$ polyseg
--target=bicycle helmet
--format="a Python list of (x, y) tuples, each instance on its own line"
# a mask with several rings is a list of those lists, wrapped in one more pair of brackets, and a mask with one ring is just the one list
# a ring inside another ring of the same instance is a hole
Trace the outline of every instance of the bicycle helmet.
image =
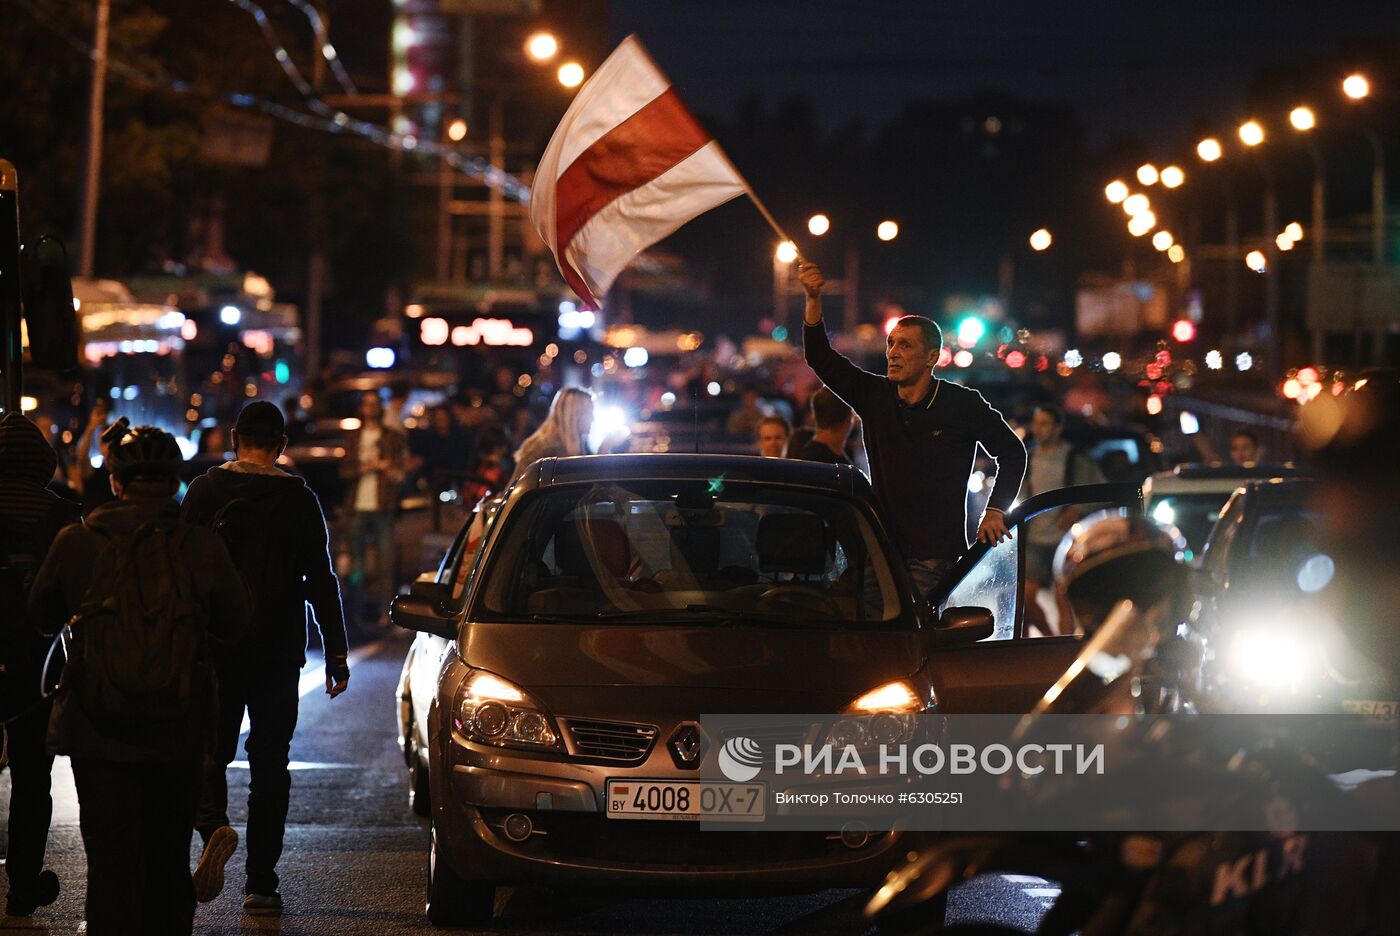
[(1165, 598), (1177, 596), (1187, 576), (1181, 561), (1188, 544), (1177, 530), (1120, 508), (1095, 512), (1077, 523), (1056, 553), (1054, 568), (1056, 587), (1067, 600), (1080, 627), (1092, 634), (1116, 604), (1126, 598), (1142, 609), (1151, 609)]
[(169, 433), (155, 426), (141, 425), (130, 429), (109, 448), (108, 467), (113, 476), (125, 485), (135, 481), (173, 481), (178, 479), (183, 458), (175, 438)]

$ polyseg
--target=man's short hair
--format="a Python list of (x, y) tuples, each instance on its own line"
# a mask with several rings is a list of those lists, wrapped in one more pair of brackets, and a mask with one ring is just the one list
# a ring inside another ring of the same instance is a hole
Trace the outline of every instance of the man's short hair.
[(905, 315), (896, 320), (894, 328), (909, 327), (918, 329), (922, 336), (926, 350), (932, 352), (942, 350), (942, 337), (941, 330), (935, 321), (924, 316), (916, 315)]
[(1042, 403), (1035, 406), (1033, 410), (1033, 415), (1036, 413), (1044, 413), (1050, 416), (1058, 426), (1064, 426), (1066, 415), (1064, 409), (1057, 405), (1052, 403)]
[(760, 419), (757, 425), (757, 431), (761, 433), (762, 427), (767, 424), (775, 424), (781, 426), (785, 435), (791, 436), (792, 430), (792, 425), (785, 417), (778, 415), (769, 415)]
[(825, 430), (842, 427), (849, 419), (853, 409), (826, 386), (822, 386), (812, 396), (810, 404), (817, 428)]
[(1241, 428), (1234, 431), (1231, 436), (1231, 439), (1243, 437), (1248, 439), (1254, 446), (1259, 447), (1259, 440), (1256, 434), (1250, 429)]

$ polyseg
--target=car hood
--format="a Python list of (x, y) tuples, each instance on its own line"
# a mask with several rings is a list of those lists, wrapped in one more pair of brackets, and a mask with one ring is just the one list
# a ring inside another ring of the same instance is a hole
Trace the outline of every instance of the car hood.
[(467, 626), (461, 653), (466, 664), (496, 673), (530, 690), (554, 687), (630, 687), (635, 692), (647, 686), (660, 690), (697, 689), (730, 689), (755, 698), (814, 693), (813, 699), (830, 693), (848, 700), (877, 685), (915, 673), (922, 663), (922, 642), (917, 631), (844, 631), (780, 630), (755, 627), (622, 625), (605, 627), (567, 624), (473, 623)]

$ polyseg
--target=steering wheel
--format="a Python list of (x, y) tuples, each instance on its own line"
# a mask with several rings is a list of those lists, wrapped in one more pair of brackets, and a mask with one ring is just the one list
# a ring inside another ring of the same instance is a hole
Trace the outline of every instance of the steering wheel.
[[(769, 588), (759, 598), (757, 604), (762, 610), (814, 610), (814, 605), (818, 605), (833, 618), (842, 618), (842, 610), (835, 600), (827, 594), (807, 585), (797, 584), (783, 584)], [(770, 604), (776, 604), (777, 608), (763, 608)]]

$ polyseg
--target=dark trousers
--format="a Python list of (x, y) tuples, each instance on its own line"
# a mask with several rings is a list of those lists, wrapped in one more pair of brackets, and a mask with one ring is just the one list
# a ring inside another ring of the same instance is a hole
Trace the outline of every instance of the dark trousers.
[(46, 738), (51, 705), (39, 704), (36, 696), (31, 702), (37, 706), (19, 715), (7, 727), (11, 791), (6, 868), (11, 890), (31, 888), (42, 870), (52, 814), (51, 773), (54, 757), (47, 751)]
[(81, 829), (87, 860), (86, 918), (88, 936), (166, 936), (191, 934), (196, 903), (190, 868), (190, 846), (201, 781), (199, 757), (185, 761), (158, 763), (126, 763), (74, 757), (72, 765), (79, 800)]
[(235, 758), (245, 708), (251, 728), (244, 746), (249, 766), (250, 784), (245, 844), (248, 893), (271, 894), (277, 891), (279, 879), (275, 869), (282, 853), (291, 782), (289, 766), (290, 746), (297, 720), (300, 663), (295, 661), (251, 662), (242, 659), (218, 664), (219, 704), (213, 755), (205, 759), (203, 792), (196, 827), (206, 841), (215, 829), (228, 823), (227, 767)]

